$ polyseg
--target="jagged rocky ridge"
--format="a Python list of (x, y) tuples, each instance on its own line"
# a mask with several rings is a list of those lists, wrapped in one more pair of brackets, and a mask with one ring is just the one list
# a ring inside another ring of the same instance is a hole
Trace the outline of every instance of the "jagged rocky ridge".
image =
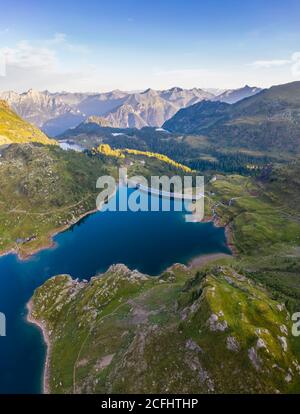
[[(27, 92), (19, 94), (13, 91), (9, 91), (0, 93), (0, 98), (6, 100), (13, 109), (23, 118), (39, 127), (50, 136), (55, 136), (68, 129), (76, 126), (90, 116), (99, 116), (105, 118), (109, 126), (113, 127), (128, 128), (134, 127), (139, 128), (146, 126), (160, 126), (180, 109), (196, 103), (204, 99), (214, 99), (214, 95), (199, 88), (185, 89), (175, 87), (167, 90), (157, 91), (150, 89), (143, 92), (132, 93), (116, 90), (105, 93), (71, 93), (67, 92), (53, 93), (46, 91), (39, 92), (31, 89)], [(240, 92), (240, 99), (246, 95)], [(226, 99), (225, 95), (222, 99)]]
[(272, 87), (231, 105), (224, 102), (203, 101), (177, 112), (174, 117), (166, 122), (163, 127), (171, 132), (206, 136), (212, 144), (234, 148), (264, 151), (300, 152), (300, 82), (291, 83)]

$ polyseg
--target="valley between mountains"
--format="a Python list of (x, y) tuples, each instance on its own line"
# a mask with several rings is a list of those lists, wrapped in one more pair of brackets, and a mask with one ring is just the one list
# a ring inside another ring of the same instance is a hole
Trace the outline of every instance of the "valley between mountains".
[[(89, 280), (75, 279), (72, 274), (54, 274), (35, 289), (28, 303), (28, 320), (41, 327), (47, 346), (43, 389), (51, 393), (300, 393), (300, 341), (292, 332), (292, 315), (300, 309), (300, 178), (299, 146), (300, 130), (300, 81), (263, 90), (247, 87), (244, 91), (228, 91), (217, 97), (206, 91), (173, 89), (129, 94), (117, 91), (106, 94), (80, 94), (37, 92), (1, 94), (9, 102), (0, 105), (0, 253), (16, 252), (23, 259), (50, 245), (53, 234), (70, 227), (95, 209), (96, 181), (101, 174), (117, 177), (119, 167), (126, 165), (130, 175), (205, 175), (205, 220), (224, 228), (232, 255), (213, 256), (199, 264), (173, 264), (156, 277), (115, 262)], [(80, 146), (81, 152), (62, 150), (61, 143)], [(8, 105), (28, 120), (20, 118)]]

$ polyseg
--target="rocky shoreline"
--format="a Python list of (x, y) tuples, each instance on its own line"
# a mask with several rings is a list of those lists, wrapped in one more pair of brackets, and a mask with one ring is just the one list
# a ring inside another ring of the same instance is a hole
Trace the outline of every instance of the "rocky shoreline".
[[(46, 326), (40, 321), (33, 318), (32, 314), (33, 304), (31, 299), (27, 304), (28, 313), (27, 316), (27, 321), (32, 324), (34, 324), (41, 330), (47, 348), (46, 353), (46, 360), (44, 365), (43, 384), (43, 393), (46, 394), (50, 393), (49, 384), (50, 372), (49, 374), (51, 351), (51, 341)], [(187, 267), (192, 269), (203, 266), (211, 261), (226, 258), (230, 258), (231, 254), (221, 253), (214, 254), (210, 254), (197, 256), (190, 260)], [(224, 227), (228, 247), (231, 251), (233, 256), (237, 255), (237, 251), (232, 241), (233, 237), (230, 225), (221, 225), (219, 217), (209, 217), (202, 221), (205, 222), (213, 222), (216, 227)], [(58, 230), (53, 231), (49, 237), (51, 238), (75, 224), (83, 218), (98, 211), (97, 209), (87, 212), (80, 216), (76, 222), (69, 224)], [(54, 241), (52, 239), (49, 246), (44, 246), (29, 254), (24, 256), (17, 253), (21, 260), (25, 260), (38, 251), (48, 248), (50, 248), (54, 245)], [(16, 253), (13, 249), (5, 254), (13, 253), (12, 252)], [(179, 265), (174, 263), (170, 268)]]
[(231, 255), (224, 253), (214, 253), (216, 254), (212, 254), (202, 255), (198, 256), (190, 260), (188, 267), (192, 269), (197, 268), (203, 266), (212, 261), (220, 259), (224, 259), (232, 257)]
[(23, 261), (28, 259), (32, 256), (38, 253), (43, 250), (49, 249), (55, 246), (55, 243), (53, 239), (55, 236), (61, 233), (75, 225), (81, 220), (87, 216), (91, 215), (97, 212), (98, 210), (99, 209), (94, 209), (82, 214), (74, 221), (54, 230), (50, 232), (49, 233), (47, 237), (49, 241), (49, 243), (41, 245), (41, 246), (33, 249), (25, 253), (21, 251), (17, 248), (12, 248), (3, 252), (0, 253), (0, 257), (7, 256), (5, 255), (13, 254), (17, 255), (18, 259)]
[[(53, 238), (57, 235), (67, 230), (78, 223), (82, 219), (99, 211), (101, 211), (101, 209), (106, 202), (104, 200), (101, 205), (94, 209), (86, 212), (82, 214), (75, 220), (61, 227), (55, 229), (49, 232), (47, 236), (49, 243), (41, 245), (41, 246), (31, 250), (27, 253), (23, 253), (17, 248), (12, 248), (3, 252), (0, 252), (0, 258), (7, 255), (12, 254), (16, 254), (19, 260), (26, 260), (43, 250), (45, 250), (54, 247), (55, 245)], [(115, 195), (117, 190), (111, 195), (107, 201)]]
[(43, 392), (44, 394), (48, 394), (50, 393), (49, 384), (50, 373), (49, 371), (50, 365), (51, 343), (48, 332), (46, 327), (42, 322), (37, 320), (33, 318), (32, 314), (33, 304), (31, 299), (27, 304), (26, 307), (28, 311), (26, 319), (27, 319), (28, 323), (34, 324), (35, 325), (41, 330), (44, 341), (46, 345), (46, 359), (44, 364), (43, 383)]

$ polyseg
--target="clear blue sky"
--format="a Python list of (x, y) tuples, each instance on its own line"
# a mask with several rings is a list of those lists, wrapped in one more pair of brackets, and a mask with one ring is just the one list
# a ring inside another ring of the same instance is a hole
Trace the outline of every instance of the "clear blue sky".
[(0, 51), (6, 62), (5, 76), (0, 77), (0, 89), (27, 89), (31, 87), (42, 89), (98, 90), (121, 89), (165, 88), (176, 85), (186, 87), (216, 87), (220, 88), (237, 87), (247, 83), (263, 86), (300, 79), (300, 0), (294, 0), (196, 0), (124, 0), (104, 1), (100, 0), (72, 1), (67, 0), (22, 1), (10, 0), (1, 4), (0, 27)]

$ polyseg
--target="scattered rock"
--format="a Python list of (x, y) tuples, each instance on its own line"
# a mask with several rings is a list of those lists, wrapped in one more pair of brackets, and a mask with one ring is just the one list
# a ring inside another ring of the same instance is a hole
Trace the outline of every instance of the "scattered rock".
[(248, 279), (245, 276), (240, 274), (233, 270), (231, 270), (231, 272), (232, 276), (233, 276), (238, 280), (242, 282), (246, 281)]
[(231, 285), (234, 285), (235, 284), (233, 280), (228, 276), (225, 275), (224, 277), (227, 282)]
[(208, 320), (207, 322), (211, 331), (221, 331), (221, 332), (225, 331), (228, 327), (227, 321), (226, 320), (220, 321), (218, 315), (214, 314), (212, 314)]
[(240, 346), (239, 343), (236, 338), (232, 336), (228, 336), (226, 340), (226, 345), (227, 349), (234, 352), (238, 352), (240, 350)]
[(277, 308), (280, 312), (284, 310), (285, 306), (284, 304), (277, 304), (276, 306)]
[(186, 341), (186, 345), (185, 345), (187, 349), (194, 351), (200, 352), (202, 353), (203, 351), (199, 345), (191, 339), (189, 339)]
[(214, 390), (214, 383), (212, 379), (209, 376), (208, 372), (201, 367), (200, 366), (199, 373), (199, 378), (201, 383), (206, 383), (207, 387), (210, 392), (213, 392)]
[(285, 378), (285, 381), (288, 383), (292, 381), (292, 375), (289, 373), (288, 373)]
[(262, 334), (270, 335), (270, 333), (268, 329), (264, 328), (256, 328), (257, 329), (255, 331), (256, 335), (260, 336)]
[(292, 362), (297, 372), (300, 374), (300, 366), (297, 360), (293, 360), (293, 362)]
[(257, 349), (261, 349), (262, 348), (267, 349), (267, 347), (263, 339), (261, 338), (260, 337), (257, 341), (256, 347)]
[(286, 337), (282, 336), (278, 336), (278, 338), (282, 347), (283, 351), (286, 352), (288, 347), (287, 341)]
[(284, 335), (288, 336), (288, 331), (287, 326), (283, 324), (283, 325), (280, 326), (280, 329), (281, 333), (286, 334)]
[(261, 365), (261, 360), (258, 355), (257, 352), (257, 350), (253, 347), (251, 347), (248, 351), (248, 355), (250, 360), (257, 371), (260, 369)]
[(101, 370), (105, 368), (110, 365), (111, 362), (115, 354), (110, 354), (105, 356), (98, 361), (96, 365), (96, 371)]
[(189, 308), (187, 307), (188, 308), (184, 308), (181, 313), (180, 316), (181, 314), (181, 320), (186, 320), (188, 316), (189, 312)]

